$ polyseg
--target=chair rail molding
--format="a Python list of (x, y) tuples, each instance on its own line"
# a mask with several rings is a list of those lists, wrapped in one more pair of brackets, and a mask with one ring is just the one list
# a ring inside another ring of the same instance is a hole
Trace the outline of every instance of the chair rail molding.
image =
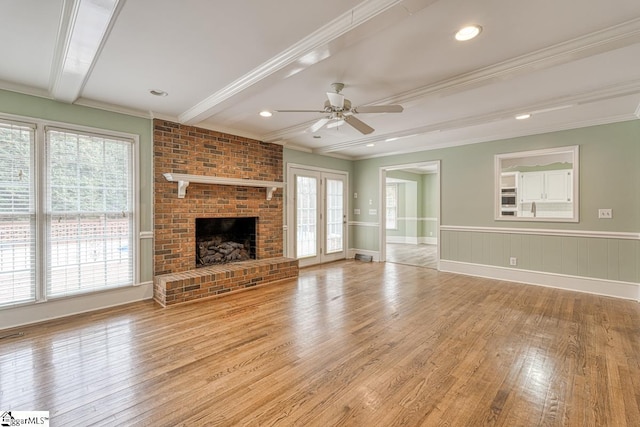
[(628, 232), (591, 231), (587, 230), (546, 229), (506, 227), (487, 227), (465, 226), (458, 226), (440, 225), (440, 231), (476, 232), (489, 233), (518, 234), (543, 235), (552, 236), (582, 237), (597, 238), (623, 239), (632, 240), (640, 240), (640, 233)]

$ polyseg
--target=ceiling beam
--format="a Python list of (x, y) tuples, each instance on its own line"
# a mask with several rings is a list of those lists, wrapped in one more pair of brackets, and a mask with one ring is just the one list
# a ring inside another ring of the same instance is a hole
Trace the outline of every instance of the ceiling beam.
[[(200, 122), (213, 115), (218, 105), (295, 62), (299, 62), (301, 66), (308, 67), (328, 57), (330, 53), (326, 47), (329, 43), (395, 6), (402, 4), (403, 0), (365, 0), (354, 8), (343, 14), (275, 56), (208, 97), (180, 115), (178, 120), (182, 123), (192, 125)], [(315, 62), (308, 60), (315, 57)], [(424, 0), (418, 3), (426, 3)]]
[(61, 14), (60, 25), (58, 31), (49, 87), (51, 97), (56, 100), (69, 103), (76, 102), (99, 55), (117, 16), (123, 5), (125, 0), (64, 0)]

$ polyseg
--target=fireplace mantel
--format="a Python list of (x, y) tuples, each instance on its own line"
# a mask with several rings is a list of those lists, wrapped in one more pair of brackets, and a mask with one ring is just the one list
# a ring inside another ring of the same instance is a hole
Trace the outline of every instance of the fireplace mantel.
[(171, 182), (176, 182), (178, 186), (178, 198), (185, 198), (186, 190), (190, 183), (217, 185), (242, 186), (253, 187), (260, 187), (266, 189), (266, 199), (271, 201), (274, 191), (278, 188), (283, 188), (285, 183), (281, 182), (243, 179), (228, 178), (204, 175), (196, 175), (173, 173), (163, 173), (164, 177)]

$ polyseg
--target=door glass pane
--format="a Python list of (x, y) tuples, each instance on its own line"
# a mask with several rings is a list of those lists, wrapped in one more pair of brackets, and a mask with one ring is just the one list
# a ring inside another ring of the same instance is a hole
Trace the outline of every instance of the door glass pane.
[(317, 254), (317, 246), (316, 242), (317, 234), (317, 178), (301, 176), (296, 176), (296, 234), (297, 238), (296, 255), (297, 258), (313, 256)]
[(343, 181), (339, 180), (327, 179), (326, 194), (327, 205), (326, 212), (326, 231), (327, 240), (326, 245), (328, 253), (342, 252), (343, 248), (343, 237), (344, 229), (343, 225), (344, 209)]

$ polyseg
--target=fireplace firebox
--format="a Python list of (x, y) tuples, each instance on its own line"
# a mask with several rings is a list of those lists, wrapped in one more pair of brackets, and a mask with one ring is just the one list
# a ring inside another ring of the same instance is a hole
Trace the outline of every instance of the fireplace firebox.
[(196, 218), (195, 228), (196, 236), (196, 267), (202, 267), (219, 264), (256, 259), (256, 241), (257, 217), (226, 217), (222, 218)]

